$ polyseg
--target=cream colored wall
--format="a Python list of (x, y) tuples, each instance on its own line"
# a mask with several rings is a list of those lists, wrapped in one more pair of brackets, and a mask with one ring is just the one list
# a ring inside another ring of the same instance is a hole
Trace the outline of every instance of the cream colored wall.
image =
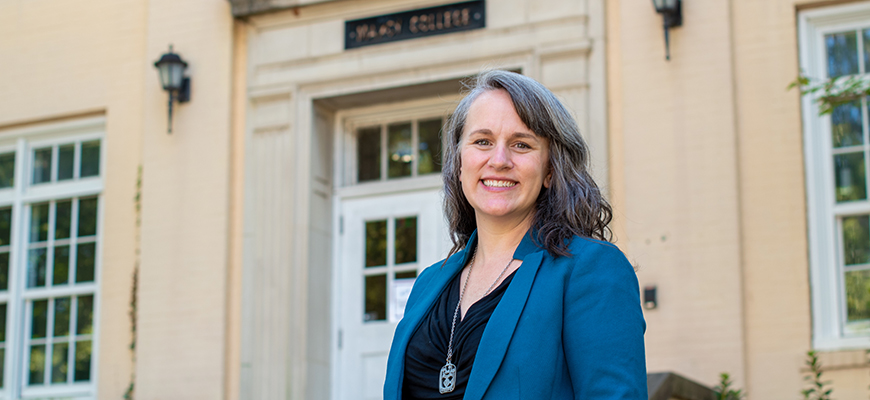
[[(720, 372), (729, 372), (752, 399), (798, 398), (803, 387), (803, 359), (811, 344), (803, 151), (798, 92), (785, 90), (798, 73), (796, 11), (809, 2), (736, 0), (728, 2), (683, 2), (684, 24), (671, 30), (671, 61), (665, 61), (662, 21), (650, 5), (640, 8), (632, 1), (608, 0), (608, 84), (611, 172), (616, 218), (614, 226), (620, 245), (637, 265), (641, 285), (658, 285), (659, 308), (645, 312), (648, 368), (651, 372), (671, 370), (713, 387)], [(824, 353), (821, 360), (831, 368), (824, 377), (834, 380), (836, 398), (867, 398), (868, 370)], [(836, 2), (813, 2), (821, 6)]]
[(144, 122), (142, 132), (143, 192), (142, 219), (142, 262), (139, 293), (139, 342), (137, 348), (136, 399), (217, 399), (225, 397), (228, 281), (230, 205), (232, 56), (233, 21), (228, 2), (221, 0), (194, 0), (190, 1), (150, 0), (147, 4), (147, 21), (144, 54), (145, 60), (156, 60), (170, 45), (189, 63), (188, 72), (192, 80), (191, 102), (176, 107), (172, 135), (166, 133), (166, 95), (160, 87), (156, 72), (149, 66), (144, 77)]
[(136, 235), (134, 198), (136, 194), (137, 169), (141, 161), (141, 140), (143, 129), (144, 74), (154, 73), (142, 59), (145, 41), (145, 3), (138, 0), (71, 2), (49, 0), (45, 1), (0, 1), (0, 76), (4, 77), (0, 89), (0, 129), (68, 118), (73, 119), (90, 115), (106, 115), (104, 185), (103, 252), (100, 276), (99, 341), (96, 360), (98, 367), (98, 398), (121, 399), (131, 381), (132, 355), (130, 350), (131, 326), (128, 314), (134, 264)]
[[(141, 249), (138, 307), (138, 338), (135, 369), (137, 399), (220, 398), (235, 386), (224, 377), (234, 370), (225, 368), (232, 330), (227, 327), (228, 269), (228, 229), (230, 222), (230, 105), (233, 20), (226, 0), (184, 1), (96, 0), (87, 2), (40, 1), (8, 1), (0, 3), (0, 75), (4, 76), (0, 99), (0, 129), (81, 116), (102, 115), (106, 117), (104, 210), (97, 377), (99, 398), (120, 399), (131, 382), (134, 366), (130, 349), (131, 325), (128, 314), (137, 238), (135, 203), (138, 168), (143, 167)], [(166, 134), (166, 93), (161, 90), (153, 64), (171, 43), (188, 63), (192, 82), (192, 102), (176, 107), (173, 135)]]

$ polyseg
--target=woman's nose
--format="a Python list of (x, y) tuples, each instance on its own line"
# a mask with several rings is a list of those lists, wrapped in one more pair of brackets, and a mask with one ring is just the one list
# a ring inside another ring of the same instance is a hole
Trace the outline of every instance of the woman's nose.
[(497, 169), (510, 168), (512, 165), (510, 152), (507, 146), (503, 145), (497, 145), (493, 150), (489, 159), (488, 164), (492, 167)]

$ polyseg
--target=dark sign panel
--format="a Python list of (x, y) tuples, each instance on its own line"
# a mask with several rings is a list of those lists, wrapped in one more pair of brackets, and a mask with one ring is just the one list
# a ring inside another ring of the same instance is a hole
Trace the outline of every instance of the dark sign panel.
[(485, 1), (479, 0), (410, 11), (349, 21), (345, 24), (345, 49), (349, 49), (377, 44), (455, 32), (485, 28)]

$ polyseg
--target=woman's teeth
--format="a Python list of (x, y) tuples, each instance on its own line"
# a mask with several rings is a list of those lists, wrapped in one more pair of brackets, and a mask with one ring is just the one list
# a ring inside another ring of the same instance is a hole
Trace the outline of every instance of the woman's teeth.
[(516, 182), (499, 180), (483, 180), (484, 185), (490, 187), (511, 187), (516, 185)]

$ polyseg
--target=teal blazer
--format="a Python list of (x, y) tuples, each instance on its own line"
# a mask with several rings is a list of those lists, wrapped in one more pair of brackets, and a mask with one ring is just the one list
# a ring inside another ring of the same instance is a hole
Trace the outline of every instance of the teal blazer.
[[(556, 257), (534, 243), (530, 233), (523, 238), (513, 257), (523, 261), (486, 326), (473, 364), (464, 400), (494, 399), (618, 399), (647, 400), (647, 389), (644, 344), (645, 322), (641, 311), (638, 282), (633, 268), (619, 249), (612, 244), (587, 238), (574, 237), (569, 247), (572, 257)], [(443, 290), (466, 263), (476, 245), (476, 232), (466, 247), (449, 258), (444, 266), (439, 262), (424, 270), (416, 280), (406, 306), (404, 317), (397, 326), (389, 355), (384, 390), (384, 400), (401, 399), (405, 352), (410, 338)], [(438, 390), (438, 382), (432, 382), (433, 390)]]

